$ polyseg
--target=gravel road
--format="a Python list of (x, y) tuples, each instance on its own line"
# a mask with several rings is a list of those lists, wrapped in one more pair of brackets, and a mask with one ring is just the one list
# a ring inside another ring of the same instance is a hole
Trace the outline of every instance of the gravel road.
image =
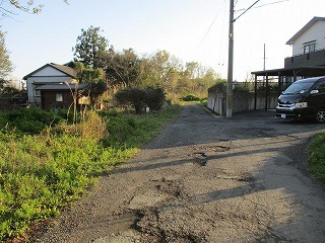
[(321, 124), (301, 122), (287, 122), (275, 119), (273, 112), (252, 112), (235, 115), (231, 120), (213, 115), (199, 106), (187, 106), (173, 123), (167, 126), (161, 134), (132, 160), (118, 168), (114, 172), (102, 177), (99, 184), (82, 200), (74, 204), (73, 208), (67, 210), (55, 221), (51, 227), (39, 236), (39, 242), (66, 242), (125, 243), (138, 242), (161, 243), (214, 242), (218, 243), (229, 242), (243, 243), (256, 242), (298, 242), (318, 243), (325, 242), (325, 189), (324, 185), (312, 179), (307, 170), (305, 147), (313, 135), (324, 129), (325, 125)]

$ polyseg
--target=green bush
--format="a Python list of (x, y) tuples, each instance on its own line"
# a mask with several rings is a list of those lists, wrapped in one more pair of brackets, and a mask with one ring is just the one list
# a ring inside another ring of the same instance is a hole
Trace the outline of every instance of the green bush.
[(115, 97), (117, 101), (120, 106), (131, 106), (136, 110), (134, 111), (138, 114), (142, 112), (146, 106), (151, 107), (149, 108), (153, 110), (157, 110), (161, 109), (164, 103), (165, 97), (165, 93), (163, 89), (161, 88), (154, 88), (150, 87), (146, 88), (131, 87), (123, 89), (122, 89), (117, 92), (115, 96)]
[(145, 93), (144, 89), (135, 87), (133, 88), (129, 87), (129, 88), (122, 89), (118, 91), (115, 95), (115, 97), (119, 105), (124, 106), (132, 106), (137, 114), (141, 113), (145, 106), (146, 93)]
[(150, 87), (145, 89), (146, 94), (145, 97), (145, 102), (148, 107), (152, 110), (159, 110), (163, 107), (165, 99), (165, 93), (163, 89), (159, 87), (158, 88), (154, 88)]
[(197, 96), (192, 94), (188, 94), (186, 95), (182, 97), (181, 96), (181, 100), (186, 101), (200, 101), (200, 98)]
[(315, 137), (308, 147), (309, 163), (309, 167), (310, 171), (316, 178), (321, 180), (325, 183), (325, 132), (322, 132), (322, 133)]
[(50, 125), (54, 126), (63, 119), (55, 114), (55, 113), (43, 110), (37, 107), (32, 107), (28, 109), (18, 109), (10, 111), (0, 112), (0, 129), (6, 127), (10, 129), (15, 129), (19, 133), (23, 133), (36, 134), (40, 132)]

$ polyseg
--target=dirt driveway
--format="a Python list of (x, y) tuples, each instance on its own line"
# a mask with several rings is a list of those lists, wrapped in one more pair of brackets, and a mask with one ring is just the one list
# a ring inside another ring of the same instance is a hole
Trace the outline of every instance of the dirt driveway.
[(131, 161), (103, 178), (97, 187), (93, 189), (89, 196), (74, 205), (71, 210), (67, 210), (41, 238), (40, 242), (93, 242), (97, 243), (156, 242), (214, 242), (218, 243), (229, 242), (306, 242), (310, 243), (325, 242), (325, 193), (323, 185), (310, 178), (306, 169), (306, 155), (304, 151), (306, 144), (314, 134), (324, 129), (325, 125), (312, 123), (290, 123), (276, 120), (272, 112), (254, 112), (237, 115), (231, 120), (214, 116), (198, 106), (187, 106), (175, 122), (166, 127), (162, 134)]

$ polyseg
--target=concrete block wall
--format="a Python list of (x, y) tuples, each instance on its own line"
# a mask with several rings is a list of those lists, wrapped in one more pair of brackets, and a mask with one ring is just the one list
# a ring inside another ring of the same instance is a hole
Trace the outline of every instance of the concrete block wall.
[[(233, 111), (234, 113), (252, 110), (254, 110), (255, 106), (255, 99), (254, 92), (233, 92)], [(226, 115), (226, 92), (217, 92), (215, 93), (208, 93), (208, 108), (217, 114), (222, 115)], [(278, 92), (270, 92), (268, 96), (268, 109), (275, 109), (277, 104)], [(265, 109), (265, 92), (257, 92), (257, 110)]]

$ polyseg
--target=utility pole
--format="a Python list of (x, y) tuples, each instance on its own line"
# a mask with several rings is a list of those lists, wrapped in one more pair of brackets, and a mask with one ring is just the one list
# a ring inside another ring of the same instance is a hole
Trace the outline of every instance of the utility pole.
[(264, 42), (264, 56), (263, 60), (264, 58), (263, 71), (265, 71), (266, 63), (266, 46)]
[[(263, 71), (265, 71), (266, 61), (266, 47), (264, 42), (264, 55), (263, 60), (264, 58), (263, 67)], [(264, 88), (265, 80), (265, 76), (263, 76), (263, 83), (262, 84)]]
[(234, 42), (234, 0), (230, 0), (230, 8), (229, 29), (229, 37), (228, 58), (228, 65), (227, 86), (227, 106), (226, 115), (227, 119), (232, 117), (233, 109), (233, 87), (232, 89), (233, 83), (233, 62)]

